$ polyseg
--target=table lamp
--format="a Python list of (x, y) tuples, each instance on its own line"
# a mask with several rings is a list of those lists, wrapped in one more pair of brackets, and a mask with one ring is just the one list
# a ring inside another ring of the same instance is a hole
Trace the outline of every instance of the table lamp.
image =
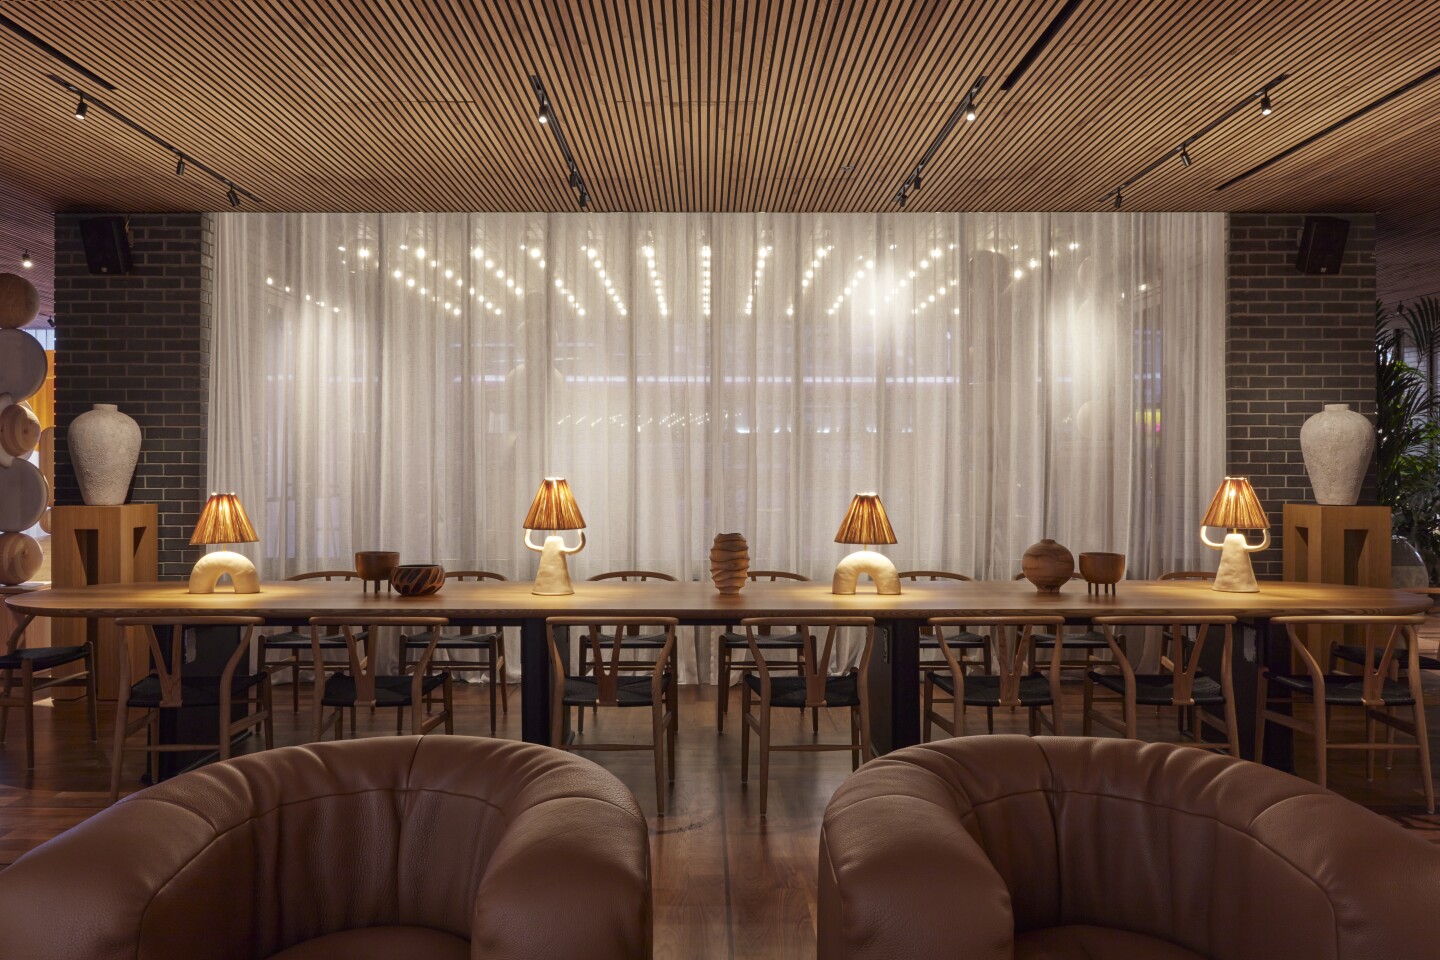
[[(257, 542), (258, 538), (237, 496), (233, 493), (213, 493), (205, 505), (190, 541), (190, 545), (228, 544)], [(221, 576), (229, 574), (236, 594), (260, 593), (256, 568), (250, 559), (233, 551), (217, 551), (205, 554), (195, 565), (189, 579), (189, 592), (193, 594), (212, 594)]]
[(854, 595), (860, 574), (869, 574), (876, 587), (877, 594), (896, 595), (902, 593), (895, 565), (889, 558), (869, 548), (873, 544), (893, 544), (897, 541), (879, 496), (875, 493), (856, 493), (853, 498), (846, 515), (835, 538), (836, 543), (859, 544), (864, 548), (845, 557), (836, 568), (832, 583), (832, 593), (839, 595)]
[[(525, 544), (528, 548), (542, 554), (531, 593), (550, 597), (574, 594), (567, 567), (566, 555), (577, 553), (585, 546), (584, 521), (567, 481), (562, 478), (544, 478), (524, 520)], [(573, 548), (565, 546), (562, 538), (556, 531), (579, 530), (579, 541)], [(531, 536), (536, 529), (549, 532), (542, 546), (533, 543)]]
[[(1269, 521), (1248, 479), (1226, 477), (1215, 494), (1202, 520), (1201, 538), (1205, 545), (1221, 551), (1221, 559), (1213, 585), (1214, 590), (1224, 592), (1259, 593), (1249, 554), (1266, 548), (1270, 545)], [(1222, 543), (1213, 542), (1206, 533), (1206, 527), (1221, 527), (1230, 530)], [(1249, 544), (1242, 530), (1261, 530), (1264, 536), (1258, 545)]]

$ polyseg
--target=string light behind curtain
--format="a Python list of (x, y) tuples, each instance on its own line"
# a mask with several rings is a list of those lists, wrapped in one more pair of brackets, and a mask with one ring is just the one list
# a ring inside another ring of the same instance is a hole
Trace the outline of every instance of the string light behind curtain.
[(1214, 562), (1194, 535), (1209, 494), (1223, 474), (1223, 216), (1206, 214), (218, 214), (210, 447), (211, 487), (235, 491), (249, 507), (261, 541), (248, 549), (266, 577), (350, 565), (354, 549), (398, 549), (404, 559), (531, 577), (535, 558), (523, 546), (520, 522), (541, 476), (567, 476), (589, 523), (587, 551), (572, 558), (576, 580), (605, 569), (644, 568), (704, 579), (713, 534), (739, 530), (749, 539), (752, 565), (827, 577), (846, 548), (831, 541), (853, 493), (880, 491), (900, 542), (887, 550), (900, 568), (943, 568), (994, 579), (1012, 576), (1024, 547), (1046, 535), (1079, 550), (1122, 550), (1137, 577)]

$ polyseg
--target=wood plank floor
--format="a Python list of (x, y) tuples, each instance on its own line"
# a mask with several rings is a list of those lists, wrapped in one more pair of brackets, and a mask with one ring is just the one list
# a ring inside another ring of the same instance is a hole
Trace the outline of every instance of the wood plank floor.
[[(735, 958), (806, 958), (814, 956), (815, 880), (819, 825), (827, 799), (851, 770), (844, 753), (781, 753), (773, 757), (769, 816), (758, 817), (758, 790), (739, 783), (738, 695), (723, 736), (715, 732), (713, 687), (683, 689), (676, 779), (665, 818), (656, 818), (652, 768), (649, 753), (588, 754), (620, 777), (637, 796), (651, 823), (654, 876), (656, 956), (665, 960), (731, 960)], [(105, 807), (108, 770), (105, 749), (84, 739), (84, 706), (69, 702), (37, 709), (37, 768), (27, 774), (18, 720), (0, 753), (0, 865)], [(1378, 770), (1375, 781), (1366, 784), (1359, 754), (1331, 762), (1335, 789), (1440, 843), (1440, 818), (1424, 815), (1414, 755), (1398, 754), (1393, 771)], [(587, 722), (587, 737), (645, 739), (648, 735), (648, 711), (610, 710)], [(457, 733), (484, 734), (488, 726), (488, 690), (457, 684)], [(303, 743), (308, 731), (308, 713), (291, 714), (288, 689), (280, 687), (277, 696), (277, 743)], [(778, 720), (776, 738), (809, 739), (809, 721), (792, 710)], [(836, 740), (848, 738), (847, 714), (838, 710), (822, 717), (821, 738)], [(1173, 714), (1145, 717), (1141, 736), (1163, 740), (1173, 732)], [(393, 715), (386, 711), (360, 721), (362, 735), (393, 733)], [(519, 737), (518, 688), (512, 688), (509, 717), (503, 717), (499, 736)], [(1023, 732), (1023, 717), (997, 716), (997, 731)], [(127, 783), (137, 786), (142, 764), (138, 754), (127, 768)], [(1298, 748), (1302, 773), (1313, 769), (1311, 757), (1302, 743)], [(1430, 730), (1440, 727), (1440, 707), (1430, 708)], [(101, 744), (108, 744), (109, 719), (102, 714)], [(1440, 736), (1432, 736), (1432, 749), (1440, 757)], [(1431, 702), (1440, 705), (1439, 683)], [(1344, 724), (1336, 724), (1341, 736), (1350, 732)]]

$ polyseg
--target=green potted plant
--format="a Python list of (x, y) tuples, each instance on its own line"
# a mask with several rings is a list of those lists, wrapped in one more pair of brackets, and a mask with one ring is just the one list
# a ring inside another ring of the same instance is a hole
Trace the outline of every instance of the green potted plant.
[[(1377, 302), (1376, 333), (1377, 444), (1376, 449), (1378, 500), (1392, 508), (1392, 531), (1421, 556), (1429, 582), (1434, 582), (1440, 562), (1440, 426), (1435, 422), (1440, 403), (1435, 381), (1437, 350), (1440, 345), (1440, 301), (1425, 297), (1414, 303), (1400, 306), (1392, 318)], [(1394, 553), (1397, 561), (1405, 556), (1406, 546), (1397, 542)]]

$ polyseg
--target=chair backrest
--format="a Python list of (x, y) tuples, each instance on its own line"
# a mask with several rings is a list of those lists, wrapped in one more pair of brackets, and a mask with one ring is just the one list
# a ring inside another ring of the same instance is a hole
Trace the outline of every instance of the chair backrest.
[[(801, 672), (806, 684), (805, 708), (826, 706), (826, 680), (830, 674), (830, 665), (836, 654), (839, 631), (844, 628), (859, 628), (864, 630), (864, 644), (855, 669), (860, 697), (866, 697), (869, 665), (874, 646), (875, 620), (868, 617), (762, 617), (742, 619), (739, 624), (745, 629), (749, 647), (760, 676), (762, 701), (769, 701), (771, 680), (769, 667), (756, 640), (774, 627), (789, 628), (799, 634), (802, 645)], [(826, 630), (823, 647), (817, 647), (816, 629)]]
[(359, 575), (355, 571), (337, 570), (323, 570), (297, 574), (284, 578), (288, 581), (300, 581), (322, 579), (327, 581), (336, 580), (350, 580), (359, 579)]
[(621, 570), (602, 573), (586, 578), (590, 581), (619, 580), (624, 581), (645, 581), (649, 580), (670, 581), (676, 581), (676, 577), (662, 572), (642, 570)]
[[(560, 653), (554, 632), (556, 628), (580, 627), (586, 631), (582, 641), (589, 646), (598, 704), (605, 706), (615, 706), (618, 702), (618, 681), (620, 677), (622, 634), (639, 632), (643, 628), (664, 628), (665, 640), (651, 669), (652, 693), (658, 702), (663, 690), (664, 674), (674, 650), (677, 619), (664, 617), (612, 617), (597, 622), (591, 618), (554, 617), (547, 619), (546, 635), (551, 656), (553, 681), (552, 708), (559, 711), (568, 667)], [(606, 627), (613, 629), (613, 633), (604, 633)]]
[(904, 580), (919, 581), (924, 580), (931, 581), (948, 580), (972, 582), (974, 578), (967, 575), (955, 572), (928, 570), (911, 570), (898, 573), (898, 577)]
[(1160, 581), (1214, 581), (1216, 572), (1211, 571), (1169, 571), (1161, 574), (1156, 579)]
[[(122, 628), (139, 628), (161, 688), (161, 708), (183, 707), (182, 678), (184, 658), (183, 644), (185, 631), (213, 627), (244, 627), (242, 639), (228, 659), (221, 675), (220, 687), (222, 698), (228, 698), (232, 678), (241, 661), (248, 658), (255, 639), (254, 630), (265, 622), (261, 618), (240, 616), (197, 616), (193, 617), (120, 617), (114, 622)], [(128, 697), (131, 683), (130, 672), (130, 659), (128, 652), (119, 657), (119, 697)], [(169, 627), (168, 641), (161, 641), (156, 627)], [(128, 643), (136, 637), (128, 629), (123, 631)]]
[(1100, 629), (1116, 662), (1120, 666), (1128, 692), (1133, 692), (1136, 674), (1134, 667), (1125, 650), (1117, 641), (1116, 627), (1162, 627), (1160, 666), (1167, 670), (1173, 685), (1173, 703), (1178, 706), (1192, 706), (1194, 682), (1207, 641), (1219, 629), (1219, 641), (1222, 645), (1220, 682), (1224, 688), (1227, 699), (1231, 701), (1233, 630), (1236, 618), (1232, 616), (1102, 616), (1093, 618), (1092, 624)]
[(1419, 659), (1418, 627), (1426, 622), (1426, 614), (1411, 616), (1349, 615), (1319, 616), (1285, 616), (1273, 618), (1271, 624), (1285, 627), (1292, 649), (1305, 665), (1312, 678), (1316, 679), (1316, 696), (1322, 696), (1325, 672), (1312, 654), (1302, 632), (1303, 627), (1354, 626), (1363, 627), (1364, 645), (1364, 659), (1362, 665), (1362, 703), (1368, 707), (1384, 706), (1383, 686), (1390, 673), (1392, 663), (1397, 655), (1397, 646), (1403, 642), (1411, 686), (1418, 694), (1419, 684)]
[(752, 569), (747, 572), (748, 579), (755, 583), (762, 580), (773, 582), (783, 580), (809, 582), (810, 578), (801, 574), (787, 571), (775, 570), (756, 570)]
[[(1035, 630), (1054, 634), (1056, 646), (1050, 658), (1048, 672), (1052, 696), (1059, 704), (1060, 688), (1060, 665), (1063, 660), (1064, 630), (1064, 617), (1035, 615), (1015, 617), (939, 617), (930, 619), (927, 625), (943, 639), (947, 626), (973, 632), (976, 628), (987, 631), (993, 668), (999, 679), (1000, 706), (1018, 706), (1021, 680), (1029, 673), (1030, 656)], [(941, 647), (954, 680), (956, 698), (964, 698), (965, 673), (956, 650), (942, 639)]]
[(412, 708), (418, 708), (422, 698), (423, 682), (440, 636), (440, 629), (449, 623), (448, 618), (407, 616), (393, 617), (367, 617), (358, 625), (353, 618), (326, 616), (310, 617), (312, 654), (317, 678), (324, 676), (324, 659), (321, 639), (327, 632), (325, 628), (340, 628), (346, 643), (349, 664), (348, 671), (355, 685), (357, 706), (375, 706), (376, 673), (374, 660), (363, 647), (354, 630), (357, 625), (363, 628), (373, 640), (375, 630), (380, 627), (419, 628), (429, 632), (430, 639), (422, 654), (416, 661), (410, 677), (412, 681)]
[(446, 571), (445, 580), (470, 581), (508, 581), (507, 577), (499, 573), (480, 570), (461, 570), (457, 571)]

